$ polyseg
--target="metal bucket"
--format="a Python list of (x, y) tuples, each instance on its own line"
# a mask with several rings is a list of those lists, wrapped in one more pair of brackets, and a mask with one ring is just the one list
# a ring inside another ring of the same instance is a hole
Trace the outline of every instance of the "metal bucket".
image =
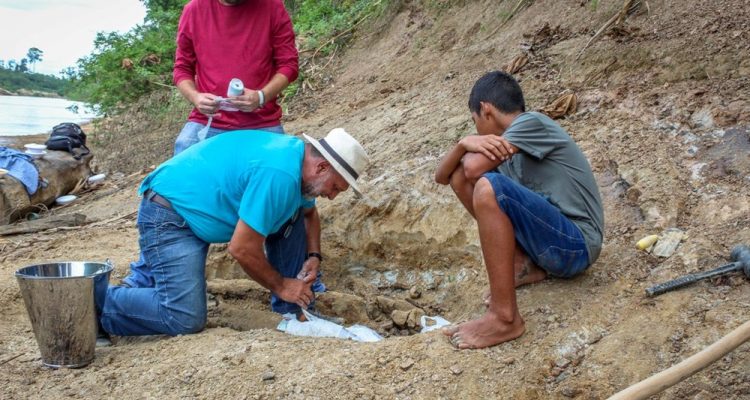
[(84, 367), (94, 360), (97, 330), (97, 316), (95, 302), (95, 293), (103, 297), (106, 292), (110, 274), (113, 268), (108, 259), (105, 263), (93, 262), (64, 262), (41, 264), (21, 268), (15, 273), (42, 357), (43, 364), (55, 368), (63, 367), (74, 368)]

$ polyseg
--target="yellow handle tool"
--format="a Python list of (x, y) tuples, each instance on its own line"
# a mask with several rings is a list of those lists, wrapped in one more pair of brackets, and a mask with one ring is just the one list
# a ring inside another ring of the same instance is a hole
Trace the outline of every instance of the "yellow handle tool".
[(650, 235), (645, 237), (641, 239), (636, 243), (636, 247), (640, 250), (645, 250), (652, 246), (653, 245), (658, 241), (659, 237), (658, 235), (654, 234), (655, 235)]

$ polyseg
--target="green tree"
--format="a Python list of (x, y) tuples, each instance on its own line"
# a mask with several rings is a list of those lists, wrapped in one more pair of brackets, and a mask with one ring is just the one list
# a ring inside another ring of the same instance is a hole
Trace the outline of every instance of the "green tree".
[(22, 58), (20, 63), (16, 65), (16, 71), (19, 72), (27, 72), (28, 70), (28, 61), (26, 58)]
[(34, 47), (33, 47), (28, 50), (27, 56), (28, 60), (28, 61), (32, 66), (32, 70), (35, 71), (35, 66), (36, 62), (38, 62), (42, 61), (42, 59), (43, 51), (38, 48)]

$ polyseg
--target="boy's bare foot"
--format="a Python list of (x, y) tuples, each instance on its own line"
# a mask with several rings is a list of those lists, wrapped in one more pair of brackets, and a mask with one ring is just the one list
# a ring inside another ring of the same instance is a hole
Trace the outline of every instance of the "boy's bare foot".
[(525, 254), (517, 252), (514, 259), (515, 281), (515, 287), (517, 288), (521, 286), (538, 282), (544, 280), (548, 273), (539, 267)]
[(452, 344), (459, 349), (475, 349), (488, 347), (520, 337), (525, 332), (525, 323), (518, 312), (512, 322), (503, 320), (495, 313), (489, 311), (480, 318), (454, 326), (445, 328), (441, 331), (449, 337)]

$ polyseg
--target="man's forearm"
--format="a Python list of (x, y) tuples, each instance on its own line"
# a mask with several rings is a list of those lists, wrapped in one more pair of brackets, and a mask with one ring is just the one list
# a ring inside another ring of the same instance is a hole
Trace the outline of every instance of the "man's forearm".
[(276, 73), (268, 83), (261, 89), (265, 97), (266, 102), (270, 101), (279, 95), (289, 84), (289, 80), (284, 74)]
[(238, 262), (246, 274), (264, 287), (274, 292), (278, 293), (283, 285), (283, 278), (273, 267), (268, 261), (262, 250), (259, 255), (256, 251), (232, 248), (230, 244), (229, 252)]
[(198, 92), (194, 81), (189, 79), (184, 79), (177, 84), (177, 87), (182, 96), (186, 99), (192, 104), (195, 105), (194, 97)]
[(283, 286), (283, 278), (266, 260), (262, 260), (266, 262), (263, 262), (247, 264), (239, 263), (248, 276), (266, 288), (276, 293), (280, 292)]

